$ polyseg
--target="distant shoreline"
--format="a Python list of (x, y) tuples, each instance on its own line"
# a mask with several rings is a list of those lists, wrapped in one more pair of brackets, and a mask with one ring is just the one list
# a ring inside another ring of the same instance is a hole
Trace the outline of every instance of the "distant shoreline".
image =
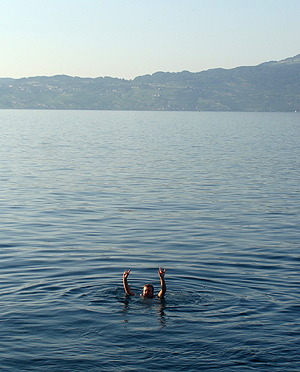
[(245, 66), (232, 69), (215, 69), (194, 73), (184, 71), (175, 73), (165, 72), (157, 72), (151, 75), (139, 76), (132, 80), (128, 80), (108, 77), (90, 78), (73, 77), (65, 75), (58, 75), (50, 77), (42, 76), (17, 79), (7, 78), (0, 78), (0, 109), (38, 109), (61, 110), (115, 110), (138, 111), (210, 111), (233, 112), (300, 112), (300, 54), (292, 58), (277, 62), (273, 61), (250, 67)]

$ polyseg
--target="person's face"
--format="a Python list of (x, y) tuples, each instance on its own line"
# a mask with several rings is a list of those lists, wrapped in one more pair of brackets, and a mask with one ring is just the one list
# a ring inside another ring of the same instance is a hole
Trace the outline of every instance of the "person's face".
[(148, 298), (152, 298), (153, 296), (153, 290), (151, 286), (145, 286), (143, 289), (143, 297)]

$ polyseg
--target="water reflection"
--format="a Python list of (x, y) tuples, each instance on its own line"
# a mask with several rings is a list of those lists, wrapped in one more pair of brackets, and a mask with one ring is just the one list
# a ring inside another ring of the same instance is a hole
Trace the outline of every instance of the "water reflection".
[(147, 298), (144, 298), (141, 296), (138, 297), (126, 296), (126, 294), (122, 300), (123, 307), (122, 314), (124, 323), (131, 321), (131, 316), (138, 317), (142, 317), (146, 314), (150, 318), (156, 314), (156, 318), (157, 318), (161, 327), (166, 326), (166, 322), (167, 318), (165, 313), (166, 307), (166, 300), (164, 299), (155, 298), (151, 299)]

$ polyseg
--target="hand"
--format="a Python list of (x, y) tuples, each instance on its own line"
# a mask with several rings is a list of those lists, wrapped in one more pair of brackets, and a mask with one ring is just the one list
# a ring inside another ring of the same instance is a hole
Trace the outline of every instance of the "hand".
[(130, 268), (127, 272), (126, 269), (123, 274), (123, 279), (127, 279), (128, 276), (131, 270)]
[(158, 271), (158, 273), (161, 279), (163, 279), (165, 274), (166, 269), (162, 270), (161, 267), (160, 267)]

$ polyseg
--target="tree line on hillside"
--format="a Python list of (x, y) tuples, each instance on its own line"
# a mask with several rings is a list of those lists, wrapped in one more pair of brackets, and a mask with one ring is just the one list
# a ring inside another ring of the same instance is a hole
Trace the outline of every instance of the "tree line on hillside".
[(292, 58), (277, 62), (273, 61), (254, 66), (245, 66), (232, 69), (213, 69), (196, 73), (185, 71), (176, 73), (164, 72), (157, 72), (151, 75), (139, 76), (132, 80), (128, 80), (108, 77), (90, 78), (84, 78), (61, 75), (49, 77), (42, 76), (18, 79), (4, 78), (0, 79), (0, 108), (5, 109), (78, 109), (101, 110), (149, 110), (182, 111), (300, 111), (300, 54)]

